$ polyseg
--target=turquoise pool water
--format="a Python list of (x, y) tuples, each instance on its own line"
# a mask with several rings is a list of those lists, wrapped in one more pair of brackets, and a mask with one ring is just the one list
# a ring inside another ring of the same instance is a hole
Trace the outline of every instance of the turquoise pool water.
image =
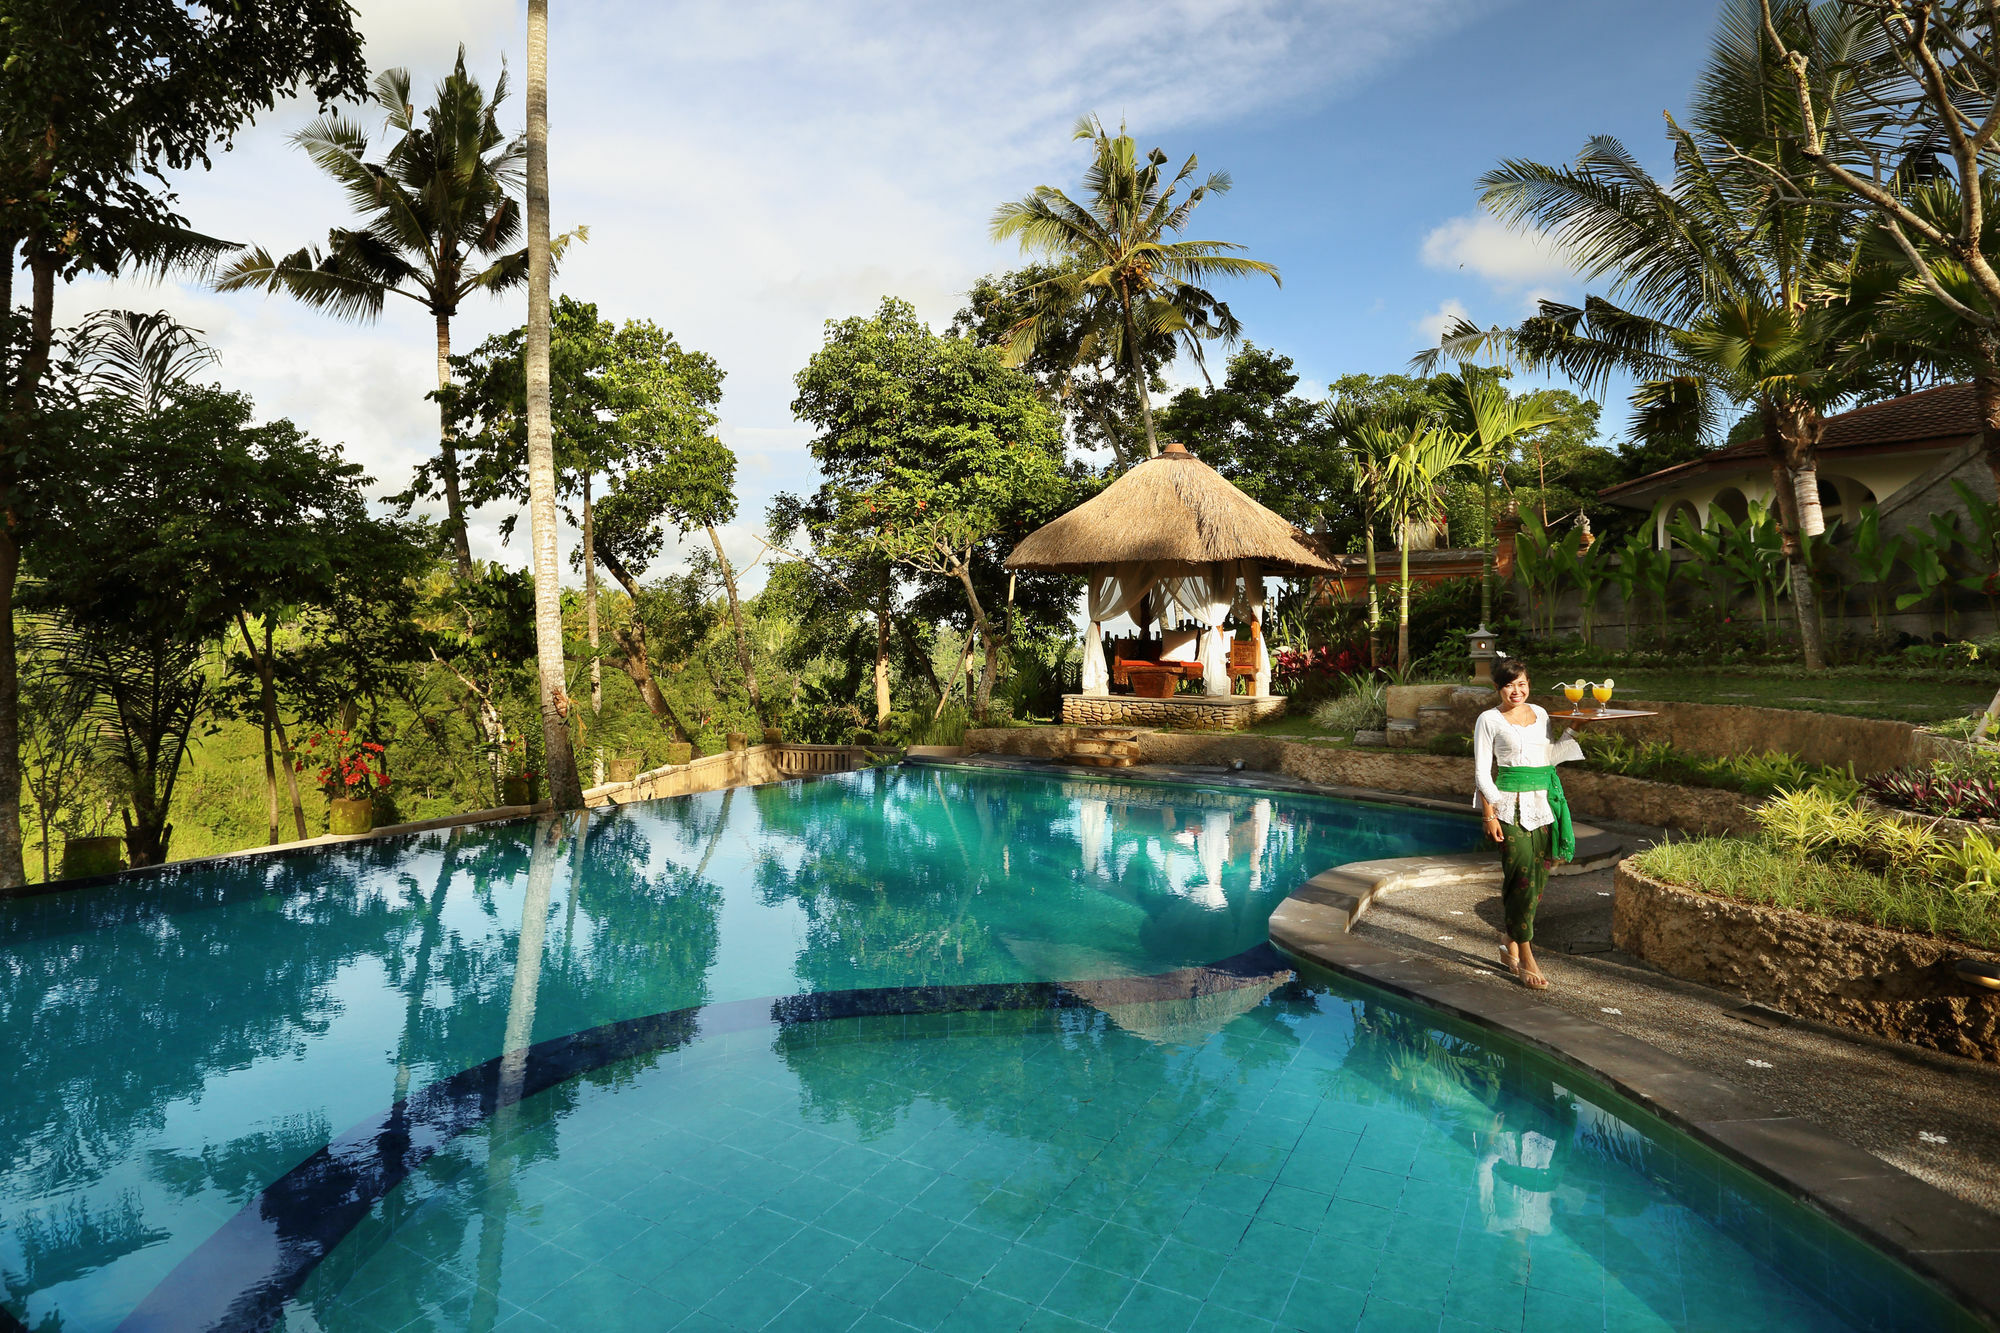
[(949, 1328), (1932, 1327), (1953, 1315), (1896, 1269), (1691, 1146), (1527, 1058), (1324, 980), (1293, 979), (1263, 945), (1269, 911), (1301, 878), (1344, 860), (1471, 846), (1471, 821), (1333, 800), (907, 767), (649, 804), (574, 820), (470, 829), (187, 872), (1, 905), (0, 1025), (15, 1063), (0, 1114), (0, 1318), (36, 1329)]

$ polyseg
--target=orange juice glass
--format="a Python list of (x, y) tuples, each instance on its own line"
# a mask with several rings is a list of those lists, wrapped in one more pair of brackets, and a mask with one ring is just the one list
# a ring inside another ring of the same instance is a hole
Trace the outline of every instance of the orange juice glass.
[(1591, 692), (1600, 708), (1607, 704), (1613, 693), (1613, 688), (1609, 684), (1599, 683), (1591, 685)]

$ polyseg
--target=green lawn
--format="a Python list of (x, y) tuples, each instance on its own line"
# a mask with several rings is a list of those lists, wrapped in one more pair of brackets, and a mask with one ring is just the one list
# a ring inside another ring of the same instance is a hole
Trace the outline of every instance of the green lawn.
[(1864, 678), (1838, 673), (1776, 677), (1770, 675), (1678, 670), (1620, 670), (1615, 675), (1618, 699), (1694, 702), (1787, 708), (1899, 720), (1922, 724), (1933, 723), (1983, 709), (1994, 695), (1993, 684), (1881, 678)]

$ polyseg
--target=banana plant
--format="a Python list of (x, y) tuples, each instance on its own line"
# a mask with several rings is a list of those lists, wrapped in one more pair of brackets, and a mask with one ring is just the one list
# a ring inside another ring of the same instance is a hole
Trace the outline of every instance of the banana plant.
[(1625, 605), (1628, 636), (1636, 614), (1643, 615), (1643, 603), (1649, 599), (1654, 603), (1659, 627), (1664, 631), (1666, 595), (1673, 571), (1672, 552), (1653, 546), (1648, 530), (1641, 528), (1630, 533), (1619, 551), (1611, 573)]
[(1557, 597), (1567, 574), (1571, 556), (1576, 548), (1578, 535), (1574, 530), (1563, 539), (1553, 537), (1534, 514), (1524, 514), (1522, 527), (1516, 538), (1516, 563), (1523, 581), (1528, 585), (1533, 599), (1530, 618), (1539, 633), (1553, 635)]
[(1676, 537), (1688, 544), (1712, 582), (1720, 584), (1721, 602), (1727, 607), (1746, 595), (1756, 604), (1762, 633), (1768, 641), (1777, 598), (1785, 579), (1783, 544), (1767, 508), (1754, 501), (1741, 525), (1719, 509), (1711, 509), (1706, 526), (1697, 532), (1684, 516), (1677, 521)]
[(1679, 567), (1678, 574), (1684, 581), (1697, 585), (1697, 602), (1729, 611), (1742, 592), (1724, 556), (1722, 533), (1717, 525), (1697, 526), (1685, 512), (1673, 516), (1668, 529), (1670, 541), (1688, 551), (1692, 558)]
[[(1950, 586), (1951, 572), (1947, 562), (1955, 533), (1943, 536), (1933, 529), (1913, 529), (1909, 535), (1905, 561), (1916, 587), (1915, 591), (1898, 594), (1893, 601), (1898, 612), (1907, 612), (1921, 605)], [(1945, 597), (1947, 627), (1952, 622), (1948, 591)]]
[(1972, 533), (1960, 535), (1962, 553), (1969, 568), (1957, 581), (1958, 586), (1981, 594), (1987, 599), (1990, 611), (2000, 622), (2000, 504), (1987, 502), (1962, 481), (1952, 480), (1952, 486), (1971, 520)]
[(1580, 629), (1585, 646), (1593, 645), (1597, 599), (1603, 588), (1613, 577), (1612, 560), (1606, 543), (1595, 542), (1586, 547), (1582, 542), (1582, 529), (1575, 526), (1556, 548), (1563, 577), (1578, 590)]
[(1885, 631), (1884, 616), (1890, 582), (1896, 567), (1906, 560), (1906, 541), (1899, 535), (1884, 536), (1881, 532), (1879, 513), (1873, 506), (1867, 506), (1856, 526), (1853, 543), (1848, 555), (1859, 582), (1867, 588), (1867, 598), (1874, 630), (1878, 636)]

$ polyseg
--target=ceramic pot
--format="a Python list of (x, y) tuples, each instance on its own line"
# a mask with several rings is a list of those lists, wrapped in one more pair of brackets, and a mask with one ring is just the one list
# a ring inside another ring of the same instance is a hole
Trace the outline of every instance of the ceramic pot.
[(773, 727), (766, 727), (763, 731), (763, 743), (767, 745), (780, 745), (784, 742), (781, 729)]
[(117, 836), (66, 839), (60, 865), (59, 878), (70, 879), (116, 873), (123, 869), (124, 839)]
[(692, 761), (692, 745), (688, 742), (674, 742), (668, 744), (667, 748), (669, 764), (682, 767)]
[(523, 775), (504, 778), (503, 783), (503, 803), (510, 806), (532, 805), (537, 799), (538, 780), (534, 776)]
[(636, 778), (640, 760), (634, 756), (607, 759), (606, 764), (607, 781), (619, 783), (631, 782)]
[(727, 749), (731, 751), (741, 751), (747, 749), (747, 738), (744, 732), (728, 732), (726, 739)]
[(368, 833), (372, 829), (373, 809), (372, 799), (364, 797), (355, 799), (334, 798), (329, 801), (329, 832), (341, 835), (355, 835)]

